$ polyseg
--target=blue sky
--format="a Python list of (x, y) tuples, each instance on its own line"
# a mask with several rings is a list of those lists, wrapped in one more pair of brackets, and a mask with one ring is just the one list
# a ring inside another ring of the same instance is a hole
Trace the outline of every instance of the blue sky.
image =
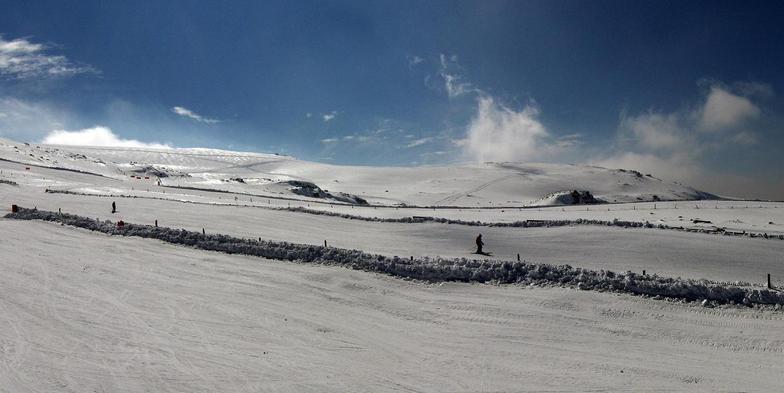
[(637, 169), (711, 190), (751, 197), (784, 199), (784, 177), (781, 168), (784, 75), (784, 6), (772, 2), (488, 1), (391, 1), (109, 2), (1, 2), (0, 10), (0, 136), (18, 140), (108, 144), (162, 144), (179, 147), (198, 146), (290, 154), (302, 159), (343, 164), (412, 165), (483, 161), (523, 161), (585, 163)]

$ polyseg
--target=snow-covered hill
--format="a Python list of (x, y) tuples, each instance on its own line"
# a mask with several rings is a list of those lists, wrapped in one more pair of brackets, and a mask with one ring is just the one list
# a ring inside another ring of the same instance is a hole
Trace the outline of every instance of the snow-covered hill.
[[(158, 181), (163, 185), (220, 190), (264, 196), (281, 195), (298, 199), (318, 199), (360, 204), (364, 201), (376, 205), (441, 206), (539, 206), (554, 205), (716, 199), (715, 195), (634, 171), (590, 166), (547, 164), (493, 163), (447, 166), (394, 167), (341, 166), (303, 161), (286, 156), (196, 148), (178, 149), (152, 149), (39, 145), (0, 140), (0, 158), (22, 163), (87, 172), (124, 180), (139, 178)], [(593, 198), (572, 198), (574, 191)]]
[[(494, 271), (507, 277), (506, 266), (520, 266), (560, 284), (567, 273), (580, 282), (573, 289), (531, 285), (422, 284), (349, 269), (222, 253), (154, 240), (116, 236), (53, 222), (21, 221), (0, 217), (0, 297), (3, 308), (0, 329), (7, 372), (0, 372), (0, 386), (21, 390), (201, 391), (492, 390), (613, 390), (620, 386), (654, 386), (669, 390), (687, 389), (777, 391), (783, 340), (780, 305), (749, 308), (700, 302), (689, 303), (578, 290), (599, 275), (636, 294), (634, 276), (651, 283), (674, 283), (675, 297), (700, 298), (706, 294), (686, 295), (708, 280), (730, 282), (712, 286), (718, 295), (731, 286), (762, 294), (769, 274), (775, 291), (784, 276), (784, 203), (768, 202), (685, 200), (714, 197), (691, 188), (636, 172), (583, 166), (538, 164), (489, 164), (404, 168), (347, 167), (306, 162), (283, 156), (202, 149), (134, 149), (29, 145), (0, 140), (0, 204), (7, 212), (13, 205), (78, 215), (111, 228), (145, 224), (170, 236), (229, 240), (239, 244), (273, 244), (287, 249), (286, 258), (323, 247), (335, 264), (352, 267), (350, 255), (380, 254), (364, 261), (407, 260), (413, 273), (446, 266), (459, 273)], [(477, 261), (468, 269), (461, 258), (474, 258), (474, 239), (481, 232), (491, 259), (524, 263)], [(583, 225), (583, 219), (620, 224)], [(530, 227), (503, 223), (540, 222)]]

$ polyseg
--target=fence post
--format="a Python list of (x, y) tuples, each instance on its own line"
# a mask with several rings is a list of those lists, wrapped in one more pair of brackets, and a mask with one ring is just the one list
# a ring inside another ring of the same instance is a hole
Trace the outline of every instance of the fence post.
[(155, 223), (155, 227), (158, 227), (158, 221), (156, 218)]
[(520, 262), (520, 255), (518, 252), (517, 257), (517, 261)]
[(327, 240), (324, 240), (324, 246), (325, 248), (328, 247), (327, 242)]
[(768, 272), (767, 277), (767, 287), (768, 289), (772, 289), (771, 280), (771, 276)]

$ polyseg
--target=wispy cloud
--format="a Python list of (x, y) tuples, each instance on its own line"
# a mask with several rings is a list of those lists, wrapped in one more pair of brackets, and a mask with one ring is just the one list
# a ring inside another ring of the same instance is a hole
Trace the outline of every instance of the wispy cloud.
[(96, 126), (91, 128), (74, 131), (60, 130), (54, 130), (45, 137), (42, 142), (44, 144), (67, 145), (92, 146), (119, 147), (149, 148), (166, 149), (172, 148), (169, 145), (157, 143), (147, 143), (132, 139), (123, 139), (116, 135), (110, 128), (101, 126)]
[(750, 146), (759, 143), (759, 137), (757, 133), (748, 131), (743, 131), (732, 137), (732, 141), (737, 144)]
[(407, 148), (411, 148), (419, 146), (424, 145), (431, 142), (436, 138), (432, 137), (424, 137), (422, 138), (416, 139), (410, 142), (406, 145)]
[(336, 111), (332, 111), (328, 113), (322, 115), (322, 118), (324, 122), (329, 122), (333, 120), (338, 114), (338, 112)]
[(407, 55), (406, 57), (408, 64), (409, 68), (412, 68), (417, 65), (424, 62), (424, 58), (420, 57), (416, 55)]
[[(468, 125), (466, 137), (455, 142), (470, 159), (478, 161), (515, 161), (522, 162), (536, 160), (552, 156), (565, 146), (559, 146), (539, 119), (540, 110), (534, 103), (530, 103), (519, 111), (509, 108), (498, 102), (492, 97), (484, 95), (477, 99), (477, 113)], [(572, 145), (577, 138), (572, 135), (572, 143), (566, 145)]]
[(470, 93), (479, 93), (480, 91), (472, 86), (472, 84), (466, 80), (464, 78), (460, 72), (460, 67), (458, 61), (458, 57), (455, 55), (447, 56), (444, 54), (440, 54), (439, 58), (440, 62), (440, 67), (438, 73), (444, 83), (444, 88), (450, 98), (458, 97)]
[(212, 124), (221, 122), (221, 120), (208, 118), (202, 116), (186, 108), (178, 106), (171, 107), (172, 112), (180, 116), (192, 119), (193, 120), (204, 123)]
[(0, 135), (25, 140), (36, 139), (42, 136), (48, 131), (65, 127), (71, 122), (73, 116), (67, 112), (62, 110), (57, 107), (47, 103), (23, 100), (18, 98), (0, 96)]
[(713, 80), (705, 90), (699, 103), (692, 108), (671, 112), (648, 111), (637, 115), (621, 114), (615, 149), (610, 154), (591, 160), (595, 164), (610, 167), (633, 169), (656, 174), (664, 178), (696, 182), (711, 175), (711, 170), (703, 165), (704, 157), (707, 152), (734, 149), (759, 143), (759, 134), (753, 131), (754, 123), (761, 115), (762, 111), (752, 98), (773, 95), (772, 89), (767, 85), (756, 82), (739, 82), (730, 86)]
[(703, 131), (714, 132), (728, 129), (736, 126), (747, 120), (759, 117), (761, 110), (747, 98), (729, 91), (725, 88), (721, 86), (711, 86), (705, 103), (701, 113), (699, 129)]
[(96, 69), (89, 65), (77, 64), (62, 55), (49, 54), (50, 48), (43, 44), (37, 43), (21, 38), (8, 41), (0, 36), (0, 76), (13, 79), (37, 79), (66, 77), (86, 73), (99, 73)]

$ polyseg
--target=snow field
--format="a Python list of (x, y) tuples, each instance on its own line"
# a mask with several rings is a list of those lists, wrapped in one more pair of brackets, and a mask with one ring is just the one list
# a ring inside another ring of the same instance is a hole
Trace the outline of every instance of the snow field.
[(758, 308), (720, 306), (714, 308), (626, 295), (550, 287), (477, 285), (458, 283), (429, 284), (323, 265), (272, 262), (261, 258), (204, 251), (135, 237), (112, 236), (39, 221), (21, 221), (0, 218), (0, 270), (0, 390), (11, 392), (82, 391), (131, 392), (257, 392), (264, 391), (343, 392), (461, 391), (465, 392), (570, 391), (782, 391), (784, 322), (780, 313)]
[[(764, 284), (767, 274), (771, 274), (774, 285), (784, 285), (783, 241), (642, 228), (628, 228), (579, 225), (547, 228), (477, 227), (427, 222), (416, 224), (363, 221), (323, 215), (305, 214), (232, 205), (218, 205), (138, 198), (117, 199), (118, 214), (110, 214), (111, 199), (103, 197), (44, 193), (45, 187), (18, 186), (6, 187), (8, 192), (0, 193), (0, 207), (15, 204), (52, 211), (58, 210), (87, 217), (151, 224), (157, 219), (162, 226), (226, 234), (233, 236), (319, 245), (328, 240), (330, 245), (390, 256), (437, 257), (457, 258), (469, 255), (473, 249), (473, 240), (480, 232), (496, 258), (514, 260), (518, 252), (526, 260), (556, 265), (568, 265), (596, 270), (647, 272), (669, 277), (704, 278), (716, 281), (742, 281)], [(67, 181), (83, 181), (75, 178)]]
[(642, 228), (683, 231), (695, 233), (713, 234), (729, 236), (739, 236), (779, 240), (784, 240), (784, 234), (776, 234), (728, 231), (723, 228), (699, 228), (650, 223), (649, 221), (642, 222), (621, 220), (615, 219), (611, 221), (586, 219), (579, 218), (575, 220), (532, 220), (505, 222), (493, 222), (471, 221), (429, 216), (413, 216), (397, 218), (389, 218), (358, 215), (301, 207), (270, 207), (263, 205), (251, 205), (227, 202), (223, 203), (205, 202), (139, 195), (107, 194), (99, 192), (79, 192), (63, 190), (45, 189), (46, 193), (117, 198), (137, 198), (159, 200), (174, 200), (179, 202), (226, 206), (253, 207), (274, 210), (337, 217), (347, 219), (374, 222), (397, 223), (433, 223), (482, 227), (519, 228), (543, 228), (582, 225), (609, 226), (628, 228)]
[[(784, 340), (781, 292), (764, 288), (765, 274), (772, 273), (774, 286), (784, 286), (784, 242), (770, 239), (784, 234), (784, 203), (728, 200), (686, 201), (706, 195), (687, 186), (628, 171), (539, 164), (488, 164), (451, 167), (364, 168), (314, 164), (280, 156), (199, 149), (169, 150), (31, 146), (0, 140), (0, 206), (38, 206), (38, 212), (23, 211), (19, 220), (0, 217), (0, 391), (212, 392), (217, 391), (596, 391), (623, 390), (782, 391)], [(312, 182), (329, 193), (348, 192), (381, 206), (357, 206), (297, 195), (281, 185), (288, 181)], [(539, 203), (565, 203), (545, 196), (584, 189), (605, 200), (632, 203), (524, 208)], [(493, 258), (468, 258), (478, 231), (482, 233)], [(60, 207), (69, 222), (58, 225)], [(120, 211), (109, 213), (114, 200)], [(117, 219), (129, 223), (117, 230)], [(655, 198), (675, 201), (639, 202)]]
[(255, 256), (278, 260), (346, 266), (353, 269), (388, 274), (393, 276), (435, 282), (448, 281), (514, 284), (560, 285), (587, 290), (611, 291), (690, 300), (705, 300), (718, 303), (767, 304), (784, 305), (784, 293), (777, 290), (750, 288), (749, 284), (739, 286), (702, 280), (689, 280), (659, 277), (655, 275), (642, 275), (631, 272), (621, 273), (575, 268), (567, 265), (557, 266), (512, 261), (432, 258), (409, 259), (370, 254), (361, 251), (281, 242), (252, 240), (217, 234), (206, 234), (190, 231), (127, 223), (122, 226), (109, 221), (98, 221), (94, 219), (61, 213), (19, 208), (19, 212), (7, 214), (6, 218), (50, 221), (114, 235), (133, 236), (158, 239), (170, 243), (184, 245), (206, 250)]

